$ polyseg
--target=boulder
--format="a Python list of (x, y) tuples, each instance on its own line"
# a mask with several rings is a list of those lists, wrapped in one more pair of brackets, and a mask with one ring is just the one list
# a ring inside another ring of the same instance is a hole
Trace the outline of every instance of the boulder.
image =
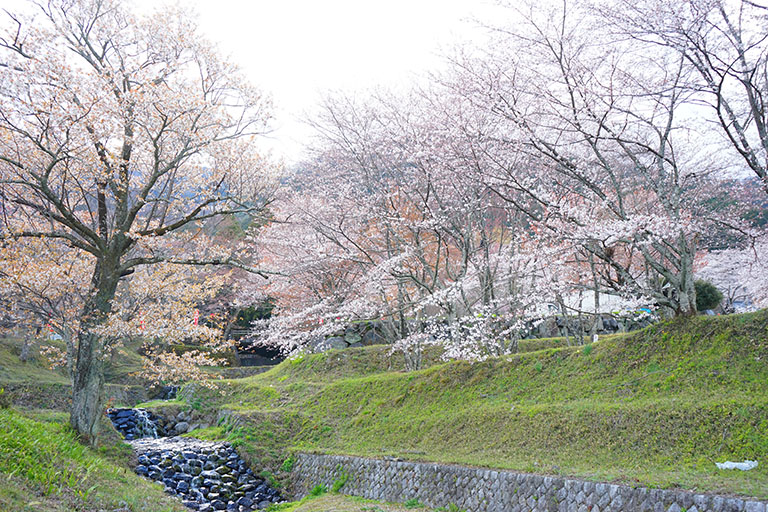
[(344, 337), (344, 341), (349, 344), (353, 344), (361, 342), (362, 338), (361, 335), (356, 332), (351, 332), (353, 333), (347, 333)]
[(617, 320), (611, 316), (603, 316), (602, 318), (603, 330), (610, 332), (616, 332), (620, 328), (619, 324)]
[(332, 337), (326, 339), (322, 346), (323, 351), (331, 349), (345, 349), (350, 345), (341, 337)]
[(543, 320), (541, 322), (538, 326), (538, 337), (543, 338), (547, 338), (559, 336), (559, 331), (558, 324), (555, 318), (550, 317)]
[(364, 333), (362, 337), (361, 343), (367, 346), (381, 344), (386, 344), (387, 340), (377, 330), (373, 329)]

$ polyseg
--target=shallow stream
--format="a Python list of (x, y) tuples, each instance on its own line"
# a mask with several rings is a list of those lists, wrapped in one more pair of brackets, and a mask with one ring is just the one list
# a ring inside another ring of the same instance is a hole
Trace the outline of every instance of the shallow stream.
[(191, 509), (206, 512), (222, 510), (241, 512), (264, 509), (271, 504), (282, 501), (280, 494), (250, 469), (234, 448), (227, 443), (219, 443), (184, 437), (166, 437), (155, 416), (151, 413), (142, 409), (111, 409), (106, 412), (115, 426), (132, 446), (137, 455), (138, 463), (135, 470), (138, 474), (163, 484), (167, 493), (179, 497), (185, 505)]

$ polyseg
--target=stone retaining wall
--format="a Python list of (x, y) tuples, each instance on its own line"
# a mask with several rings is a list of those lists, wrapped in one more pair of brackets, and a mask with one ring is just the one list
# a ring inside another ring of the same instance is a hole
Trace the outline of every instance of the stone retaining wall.
[(293, 470), (294, 491), (301, 498), (317, 485), (324, 485), (330, 490), (335, 482), (347, 475), (347, 481), (339, 491), (344, 494), (400, 503), (413, 498), (430, 507), (446, 507), (451, 504), (469, 512), (493, 512), (532, 511), (563, 512), (645, 511), (662, 512), (768, 512), (768, 503), (714, 495), (702, 495), (689, 492), (641, 488), (554, 477), (430, 463), (419, 463), (340, 456), (298, 454)]

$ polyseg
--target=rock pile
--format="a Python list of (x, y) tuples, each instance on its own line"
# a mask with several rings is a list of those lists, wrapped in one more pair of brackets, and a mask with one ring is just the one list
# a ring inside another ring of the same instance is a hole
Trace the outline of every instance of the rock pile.
[(263, 509), (272, 504), (282, 501), (280, 494), (252, 472), (229, 443), (212, 443), (189, 438), (174, 437), (161, 439), (143, 439), (130, 442), (138, 456), (137, 473), (164, 484), (167, 493), (179, 496), (186, 507), (203, 512), (211, 512), (221, 510), (243, 512)]
[(107, 414), (110, 419), (117, 430), (123, 435), (126, 440), (131, 440), (149, 437), (156, 437), (165, 435), (165, 431), (159, 423), (159, 417), (143, 409), (108, 409)]
[(158, 425), (162, 427), (169, 436), (184, 434), (193, 430), (207, 428), (211, 426), (210, 418), (207, 419), (197, 414), (193, 411), (181, 411), (176, 414), (171, 414), (170, 411), (164, 411), (164, 416), (157, 418)]

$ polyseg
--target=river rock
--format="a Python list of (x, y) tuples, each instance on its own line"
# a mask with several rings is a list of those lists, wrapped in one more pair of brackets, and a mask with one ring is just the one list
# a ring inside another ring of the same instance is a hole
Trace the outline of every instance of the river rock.
[[(163, 468), (157, 465), (149, 466), (138, 464), (147, 469), (149, 476), (164, 483), (169, 494), (179, 496), (189, 508), (202, 511), (229, 510), (241, 512), (263, 508), (274, 502), (282, 501), (277, 490), (269, 488), (263, 480), (256, 477), (231, 446), (217, 443), (212, 443), (189, 438), (174, 437), (157, 439), (150, 438), (131, 441), (139, 459), (148, 463), (155, 460), (159, 463), (172, 462)], [(215, 457), (221, 465), (214, 470), (202, 470), (203, 466), (209, 463), (211, 457)], [(172, 466), (177, 466), (180, 470), (174, 471)], [(197, 458), (190, 458), (193, 453)]]

